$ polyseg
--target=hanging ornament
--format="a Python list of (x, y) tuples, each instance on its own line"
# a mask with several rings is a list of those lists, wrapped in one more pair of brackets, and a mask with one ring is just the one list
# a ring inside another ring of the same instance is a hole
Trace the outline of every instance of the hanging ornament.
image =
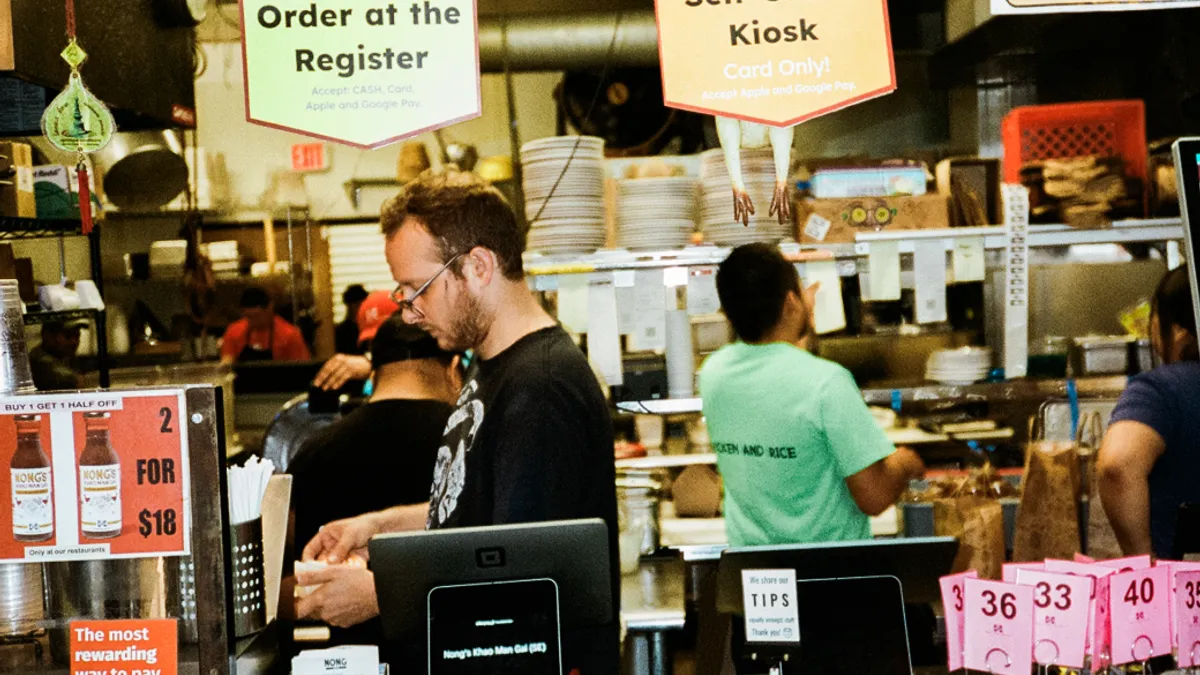
[(90, 192), (85, 154), (100, 150), (110, 142), (115, 128), (113, 116), (106, 106), (84, 86), (79, 68), (87, 60), (87, 55), (76, 39), (74, 0), (65, 0), (68, 44), (60, 55), (70, 68), (68, 83), (62, 92), (54, 98), (44, 113), (41, 122), (42, 133), (57, 149), (77, 154), (76, 168), (79, 179), (79, 204), (83, 233), (90, 234), (92, 227)]

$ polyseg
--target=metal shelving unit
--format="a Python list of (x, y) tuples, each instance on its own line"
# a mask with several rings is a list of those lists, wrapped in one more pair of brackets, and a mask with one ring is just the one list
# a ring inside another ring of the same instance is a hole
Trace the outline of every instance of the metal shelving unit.
[[(83, 235), (81, 221), (70, 219), (40, 219), (34, 218), (0, 217), (0, 241), (7, 241), (84, 236), (88, 238), (89, 256), (92, 278), (103, 298), (103, 280), (100, 250), (100, 222), (96, 222), (89, 235)], [(78, 310), (80, 311), (36, 313), (25, 318), (26, 325), (34, 325), (51, 319), (64, 320), (75, 318), (86, 318), (95, 320), (99, 382), (102, 389), (110, 385), (110, 369), (107, 342), (106, 313), (101, 310)]]
[[(893, 388), (872, 387), (861, 390), (864, 401), (869, 405), (890, 407), (898, 403), (949, 400), (978, 401), (1046, 400), (1053, 398), (1068, 398), (1070, 380), (1054, 378), (1021, 378), (996, 382), (983, 382), (967, 385), (949, 385), (933, 383)], [(657, 415), (696, 414), (701, 412), (702, 402), (701, 398), (641, 400), (615, 403), (618, 409), (628, 413)], [(1076, 394), (1082, 398), (1114, 397), (1122, 392), (1128, 379), (1125, 375), (1074, 378)]]
[(35, 325), (39, 325), (50, 322), (60, 322), (64, 323), (72, 321), (83, 320), (94, 320), (97, 315), (102, 310), (88, 309), (77, 309), (79, 310), (31, 312), (24, 315), (24, 323), (26, 326)]
[(69, 236), (81, 236), (81, 223), (77, 220), (70, 220), (23, 218), (0, 216), (0, 241)]
[[(530, 254), (525, 257), (526, 274), (537, 276), (687, 266), (720, 265), (731, 249), (713, 246), (695, 246), (671, 251), (634, 252), (623, 250), (602, 250), (591, 254), (550, 256)], [(900, 253), (912, 253), (914, 240), (942, 239), (948, 251), (952, 250), (957, 239), (983, 237), (985, 249), (998, 250), (1005, 247), (1004, 228), (1000, 226), (858, 233), (855, 243), (837, 243), (818, 245), (787, 243), (779, 245), (786, 256), (799, 262), (809, 259), (853, 259), (866, 254), (871, 242), (900, 241)], [(1079, 229), (1066, 225), (1031, 225), (1028, 245), (1036, 248), (1109, 243), (1121, 244), (1183, 240), (1183, 227), (1179, 218), (1116, 221), (1107, 229)]]

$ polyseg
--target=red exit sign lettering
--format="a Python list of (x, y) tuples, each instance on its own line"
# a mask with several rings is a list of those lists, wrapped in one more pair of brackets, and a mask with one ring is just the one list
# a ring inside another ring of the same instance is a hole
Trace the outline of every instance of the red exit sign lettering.
[(322, 143), (306, 143), (304, 144), (293, 144), (291, 151), (291, 169), (296, 172), (313, 172), (328, 169), (326, 150), (326, 145)]

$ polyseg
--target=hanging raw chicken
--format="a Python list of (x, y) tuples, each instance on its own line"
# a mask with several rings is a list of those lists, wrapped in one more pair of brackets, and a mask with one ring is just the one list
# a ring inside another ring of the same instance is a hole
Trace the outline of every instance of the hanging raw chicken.
[(769, 144), (773, 151), (776, 184), (768, 215), (777, 215), (780, 223), (784, 224), (790, 219), (791, 211), (788, 183), (794, 127), (773, 127), (726, 117), (715, 116), (716, 124), (719, 139), (732, 183), (734, 207), (734, 219), (748, 226), (750, 216), (755, 213), (755, 208), (745, 186), (741, 168), (740, 153), (741, 148), (757, 149), (765, 147)]

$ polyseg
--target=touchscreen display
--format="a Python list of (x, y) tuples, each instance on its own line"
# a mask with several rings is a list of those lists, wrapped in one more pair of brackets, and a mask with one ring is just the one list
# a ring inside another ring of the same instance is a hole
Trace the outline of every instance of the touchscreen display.
[(559, 602), (557, 585), (550, 579), (437, 587), (428, 596), (429, 675), (561, 675)]
[(1200, 262), (1200, 138), (1187, 138), (1176, 141), (1173, 149), (1176, 163), (1178, 187), (1183, 220), (1186, 249), (1183, 254), (1190, 263), (1189, 272), (1192, 287), (1193, 303), (1197, 316), (1200, 316)]
[(903, 595), (900, 583), (895, 577), (852, 577), (836, 579), (798, 580), (796, 586), (800, 641), (792, 645), (746, 643), (742, 621), (734, 621), (734, 637), (741, 645), (737, 658), (741, 663), (741, 672), (762, 672), (761, 664), (745, 658), (752, 653), (789, 653), (792, 665), (789, 672), (831, 675), (912, 675), (912, 671)]

